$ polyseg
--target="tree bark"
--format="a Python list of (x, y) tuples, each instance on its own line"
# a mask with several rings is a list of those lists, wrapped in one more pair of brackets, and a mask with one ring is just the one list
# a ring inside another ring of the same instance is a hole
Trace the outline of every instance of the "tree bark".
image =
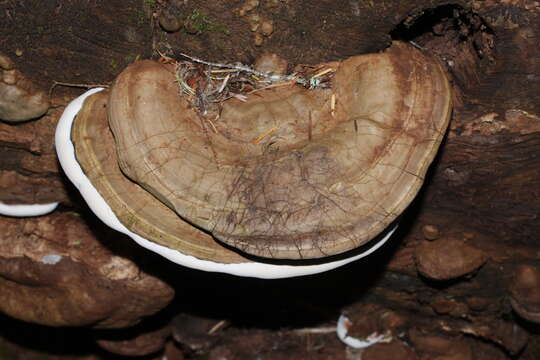
[[(271, 326), (303, 327), (333, 320), (343, 308), (356, 318), (370, 303), (399, 313), (408, 323), (404, 328), (420, 359), (433, 356), (433, 342), (420, 342), (416, 331), (461, 341), (473, 351), (472, 359), (530, 359), (535, 348), (523, 349), (529, 335), (536, 342), (536, 328), (511, 310), (510, 290), (518, 264), (538, 269), (540, 221), (540, 94), (540, 5), (533, 0), (486, 1), (361, 1), (357, 0), (287, 1), (263, 1), (252, 11), (273, 22), (274, 32), (256, 46), (249, 24), (249, 13), (241, 17), (238, 12), (245, 1), (57, 1), (43, 2), (27, 0), (0, 2), (0, 51), (11, 57), (19, 69), (45, 90), (56, 81), (90, 84), (111, 82), (124, 66), (139, 57), (160, 56), (153, 50), (174, 55), (183, 52), (212, 61), (251, 61), (264, 52), (275, 52), (291, 63), (316, 63), (382, 50), (393, 40), (411, 41), (425, 51), (437, 55), (446, 66), (455, 88), (454, 112), (448, 134), (420, 195), (403, 215), (397, 236), (384, 248), (365, 261), (317, 277), (279, 281), (263, 285), (261, 281), (236, 279), (214, 274), (203, 274), (168, 264), (156, 265), (152, 274), (183, 290), (174, 303), (183, 309), (202, 311), (246, 325), (246, 313), (268, 313), (262, 323)], [(52, 98), (53, 106), (43, 118), (16, 126), (0, 122), (0, 201), (8, 203), (41, 203), (59, 201), (64, 205), (60, 211), (75, 211), (84, 215), (71, 221), (84, 223), (87, 215), (83, 201), (59, 169), (54, 150), (54, 128), (65, 105), (80, 90), (56, 86)], [(460, 273), (451, 260), (439, 262), (439, 270), (455, 271), (452, 279), (434, 280), (429, 269), (419, 273), (419, 264), (427, 260), (424, 249), (438, 256), (436, 245), (424, 245), (448, 241), (481, 251), (479, 265)], [(159, 26), (159, 15), (166, 11), (182, 14), (184, 20), (196, 10), (205, 14), (211, 23), (225, 26), (223, 31), (165, 33)], [(213, 310), (207, 310), (209, 290), (201, 286), (201, 281), (224, 292), (213, 296)], [(4, 237), (14, 220), (0, 216), (0, 238)], [(289, 316), (300, 311), (299, 321), (280, 322), (284, 313)], [(250, 300), (231, 300), (231, 293), (249, 293)], [(238, 333), (231, 333), (229, 350), (233, 352)], [(35, 220), (17, 219), (23, 227)], [(95, 232), (96, 239), (103, 244), (107, 242)], [(250, 287), (261, 290), (261, 294), (254, 294)], [(482, 354), (477, 349), (490, 348)]]

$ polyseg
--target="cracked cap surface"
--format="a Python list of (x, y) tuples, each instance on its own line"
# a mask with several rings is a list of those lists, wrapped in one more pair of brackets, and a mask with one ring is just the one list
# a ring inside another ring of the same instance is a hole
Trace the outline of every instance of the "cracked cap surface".
[[(107, 99), (101, 98), (109, 114), (102, 111), (101, 118), (108, 118), (115, 142), (95, 163), (85, 166), (79, 149), (77, 155), (87, 174), (102, 160), (120, 169), (111, 180), (99, 175), (92, 182), (128, 182), (146, 194), (126, 213), (126, 205), (111, 206), (125, 225), (149, 239), (171, 247), (165, 231), (160, 236), (146, 224), (157, 222), (172, 222), (163, 226), (187, 232), (177, 235), (172, 248), (190, 247), (189, 253), (208, 258), (223, 256), (234, 262), (241, 256), (215, 242), (209, 235), (243, 252), (267, 258), (288, 259), (318, 258), (341, 253), (361, 246), (379, 234), (407, 207), (417, 193), (445, 132), (451, 112), (451, 96), (450, 85), (439, 62), (404, 43), (396, 43), (384, 53), (359, 56), (332, 65), (336, 70), (331, 88), (310, 90), (300, 87), (283, 87), (265, 90), (249, 95), (246, 103), (232, 98), (222, 104), (221, 116), (215, 122), (215, 133), (179, 93), (172, 68), (149, 60), (137, 62), (126, 69), (116, 80)], [(145, 209), (162, 207), (170, 215), (145, 217)], [(122, 189), (104, 198), (133, 197), (133, 192)], [(118, 163), (114, 159), (113, 152), (118, 154)]]

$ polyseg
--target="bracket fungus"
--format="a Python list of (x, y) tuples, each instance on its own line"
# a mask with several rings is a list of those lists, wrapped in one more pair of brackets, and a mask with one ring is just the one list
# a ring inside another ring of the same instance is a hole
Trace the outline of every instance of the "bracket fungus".
[(7, 204), (0, 201), (0, 215), (4, 216), (19, 217), (27, 217), (40, 216), (45, 215), (55, 210), (59, 203), (55, 202), (43, 204)]
[[(443, 68), (436, 59), (405, 43), (396, 42), (384, 53), (358, 56), (318, 67), (332, 73), (331, 86), (308, 89), (306, 85), (272, 86), (221, 101), (218, 113), (204, 114), (186, 95), (179, 92), (174, 65), (147, 60), (134, 63), (120, 74), (110, 89), (104, 91), (90, 90), (67, 107), (57, 129), (56, 143), (60, 161), (69, 178), (75, 183), (92, 208), (105, 223), (131, 236), (138, 242), (180, 264), (209, 271), (220, 271), (237, 275), (270, 278), (297, 276), (329, 270), (371, 253), (386, 241), (395, 228), (394, 221), (415, 197), (444, 135), (451, 112), (451, 89)], [(203, 101), (196, 92), (191, 97), (196, 103)]]
[(37, 118), (43, 115), (49, 109), (50, 103), (49, 98), (45, 92), (37, 88), (34, 83), (15, 68), (15, 65), (11, 59), (0, 52), (0, 120), (12, 123), (16, 123)]

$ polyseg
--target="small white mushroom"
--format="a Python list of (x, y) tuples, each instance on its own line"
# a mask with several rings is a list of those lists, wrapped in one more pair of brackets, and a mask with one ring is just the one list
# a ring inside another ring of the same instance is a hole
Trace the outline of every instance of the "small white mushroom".
[(341, 315), (338, 320), (336, 331), (338, 338), (347, 345), (353, 348), (358, 349), (363, 349), (373, 345), (377, 343), (387, 343), (392, 341), (392, 337), (389, 333), (377, 334), (379, 333), (374, 333), (363, 339), (356, 338), (348, 335), (349, 328), (352, 324), (350, 320), (344, 315)]
[(50, 254), (42, 257), (41, 262), (45, 264), (52, 265), (54, 265), (61, 261), (63, 257), (61, 255), (55, 254)]

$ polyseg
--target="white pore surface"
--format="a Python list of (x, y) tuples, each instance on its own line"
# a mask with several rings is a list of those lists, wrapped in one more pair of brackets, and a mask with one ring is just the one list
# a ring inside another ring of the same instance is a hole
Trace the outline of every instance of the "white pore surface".
[(202, 260), (150, 241), (130, 231), (117, 218), (112, 210), (91, 183), (76, 160), (74, 148), (71, 138), (71, 129), (74, 118), (81, 108), (85, 98), (104, 89), (96, 88), (88, 91), (74, 100), (68, 105), (59, 121), (56, 131), (55, 138), (56, 149), (60, 163), (67, 176), (78, 189), (91, 209), (105, 224), (114, 229), (129, 236), (140, 245), (163, 256), (173, 262), (190, 268), (212, 272), (220, 272), (238, 276), (268, 279), (286, 278), (321, 273), (347, 264), (370, 254), (382, 246), (393, 234), (398, 225), (388, 231), (384, 237), (365, 252), (344, 259), (312, 265), (281, 265), (255, 262), (228, 264), (214, 262), (207, 260)]
[(50, 203), (44, 204), (40, 204), (22, 205), (24, 204), (11, 205), (0, 202), (0, 215), (14, 217), (30, 217), (41, 216), (49, 213), (55, 210), (59, 203), (57, 202)]
[(361, 349), (366, 348), (377, 343), (384, 342), (382, 343), (390, 342), (393, 338), (388, 334), (380, 334), (374, 333), (370, 335), (365, 339), (361, 339), (349, 336), (348, 333), (348, 327), (351, 323), (349, 319), (345, 315), (341, 315), (338, 320), (337, 326), (336, 330), (338, 338), (347, 345), (353, 348), (357, 349)]

